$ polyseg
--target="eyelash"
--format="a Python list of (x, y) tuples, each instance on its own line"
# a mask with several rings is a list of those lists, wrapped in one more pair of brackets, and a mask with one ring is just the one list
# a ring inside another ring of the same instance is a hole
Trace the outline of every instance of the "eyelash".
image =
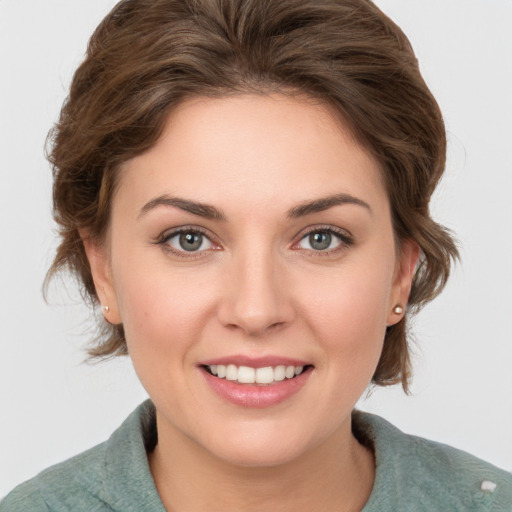
[(340, 243), (338, 247), (328, 250), (318, 251), (307, 249), (300, 249), (311, 254), (315, 257), (322, 257), (322, 258), (335, 256), (340, 252), (346, 250), (354, 244), (353, 238), (346, 231), (335, 228), (331, 226), (316, 226), (308, 229), (300, 235), (299, 241), (295, 245), (296, 245), (314, 233), (326, 233), (334, 236)]
[[(301, 234), (298, 242), (294, 243), (294, 246), (314, 233), (324, 233), (332, 235), (339, 240), (340, 245), (333, 249), (327, 250), (297, 249), (301, 251), (307, 252), (315, 257), (329, 257), (337, 254), (341, 251), (345, 250), (354, 244), (354, 240), (347, 232), (328, 226), (316, 226), (307, 230)], [(170, 246), (168, 242), (173, 238), (182, 234), (199, 234), (203, 236), (213, 244), (216, 245), (211, 236), (203, 229), (196, 227), (189, 227), (185, 226), (170, 232), (164, 232), (156, 242), (156, 245), (161, 245), (163, 250), (179, 258), (190, 260), (194, 260), (203, 257), (203, 253), (208, 251), (180, 251)]]
[(168, 232), (163, 233), (156, 243), (157, 245), (161, 245), (163, 250), (179, 258), (190, 260), (194, 260), (200, 258), (205, 251), (178, 251), (167, 243), (173, 238), (182, 234), (199, 234), (205, 237), (213, 244), (212, 237), (204, 230), (198, 227), (184, 226), (184, 227)]

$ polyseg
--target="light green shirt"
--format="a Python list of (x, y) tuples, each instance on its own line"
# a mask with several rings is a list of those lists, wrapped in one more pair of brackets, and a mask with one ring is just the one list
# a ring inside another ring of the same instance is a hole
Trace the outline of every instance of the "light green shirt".
[[(376, 459), (376, 478), (370, 498), (362, 512), (432, 512), (512, 512), (512, 475), (463, 452), (447, 446), (405, 434), (380, 417), (356, 411), (353, 416), (353, 431), (362, 442), (372, 445)], [(48, 469), (14, 489), (0, 504), (0, 512), (108, 512), (165, 512), (152, 478), (146, 453), (156, 444), (155, 411), (152, 402), (146, 401), (133, 412), (109, 440), (79, 455)]]

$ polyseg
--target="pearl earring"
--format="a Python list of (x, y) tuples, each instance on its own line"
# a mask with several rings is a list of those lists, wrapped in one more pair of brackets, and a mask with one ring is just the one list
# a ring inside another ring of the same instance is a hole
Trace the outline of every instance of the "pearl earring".
[(103, 308), (105, 312), (106, 313), (107, 313), (111, 310), (110, 309), (108, 305), (104, 306)]
[(397, 305), (393, 308), (393, 312), (398, 315), (400, 315), (402, 314), (404, 310), (402, 306), (401, 305)]

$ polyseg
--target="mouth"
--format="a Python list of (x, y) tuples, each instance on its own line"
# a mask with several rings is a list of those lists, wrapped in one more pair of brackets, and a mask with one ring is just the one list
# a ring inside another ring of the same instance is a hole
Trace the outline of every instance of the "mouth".
[(243, 408), (264, 408), (274, 406), (291, 399), (304, 388), (312, 375), (315, 367), (307, 361), (283, 356), (270, 355), (258, 357), (250, 357), (240, 354), (200, 362), (198, 367), (211, 391), (222, 400)]
[(282, 365), (258, 367), (256, 368), (247, 366), (231, 364), (224, 365), (222, 364), (214, 364), (210, 365), (202, 365), (202, 368), (208, 373), (214, 377), (240, 384), (249, 384), (263, 386), (269, 386), (277, 383), (294, 379), (311, 369), (312, 365), (295, 366), (291, 365)]

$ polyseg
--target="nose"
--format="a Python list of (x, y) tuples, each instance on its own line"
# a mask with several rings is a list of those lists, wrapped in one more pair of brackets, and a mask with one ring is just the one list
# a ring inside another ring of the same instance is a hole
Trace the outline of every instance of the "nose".
[(254, 337), (265, 335), (272, 330), (283, 327), (292, 322), (295, 314), (289, 288), (286, 283), (284, 270), (275, 257), (268, 251), (258, 251), (258, 253), (247, 254), (234, 258), (231, 263), (228, 278), (218, 312), (220, 322), (225, 326), (232, 329), (239, 329), (247, 335)]

